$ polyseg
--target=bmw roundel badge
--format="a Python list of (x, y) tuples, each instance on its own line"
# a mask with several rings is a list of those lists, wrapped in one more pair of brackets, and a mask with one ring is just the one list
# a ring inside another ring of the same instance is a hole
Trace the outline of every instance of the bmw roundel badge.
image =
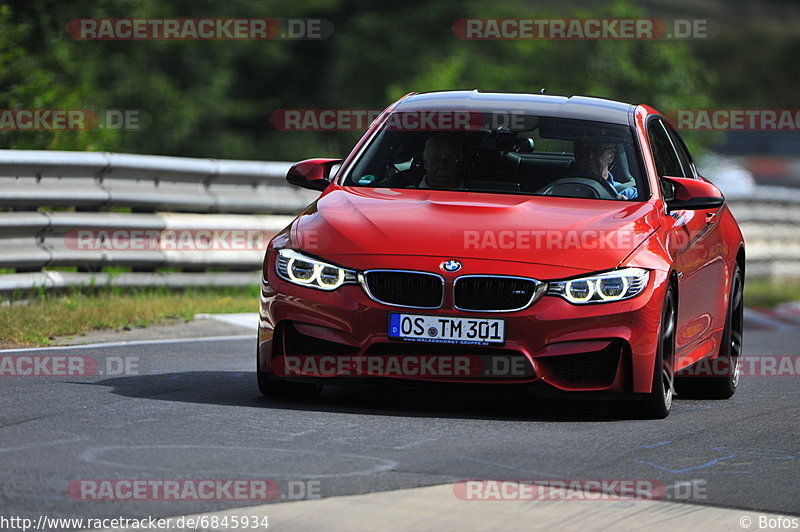
[(456, 272), (458, 271), (463, 267), (460, 261), (453, 259), (449, 260), (443, 261), (440, 265), (441, 269), (447, 272)]

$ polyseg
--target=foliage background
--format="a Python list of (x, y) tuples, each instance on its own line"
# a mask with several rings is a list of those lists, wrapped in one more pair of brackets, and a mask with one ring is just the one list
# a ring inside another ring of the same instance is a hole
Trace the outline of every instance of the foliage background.
[[(140, 109), (152, 116), (152, 123), (143, 131), (0, 132), (0, 148), (91, 150), (242, 159), (293, 160), (314, 156), (341, 156), (357, 141), (358, 133), (279, 132), (270, 126), (269, 113), (280, 108), (383, 108), (405, 92), (452, 88), (536, 91), (545, 86), (550, 93), (594, 95), (650, 104), (664, 111), (681, 108), (798, 108), (796, 87), (800, 86), (800, 4), (790, 0), (734, 0), (573, 2), (510, 0), (505, 2), (416, 0), (226, 0), (179, 0), (167, 3), (160, 0), (0, 0), (0, 109), (39, 108), (78, 109)], [(335, 25), (334, 36), (321, 41), (75, 41), (64, 29), (69, 19), (102, 17), (147, 18), (163, 17), (326, 18)], [(450, 27), (457, 18), (631, 17), (708, 18), (719, 24), (719, 34), (710, 39), (678, 41), (470, 41), (456, 39)], [(713, 145), (720, 136), (700, 133), (688, 136), (695, 147)]]

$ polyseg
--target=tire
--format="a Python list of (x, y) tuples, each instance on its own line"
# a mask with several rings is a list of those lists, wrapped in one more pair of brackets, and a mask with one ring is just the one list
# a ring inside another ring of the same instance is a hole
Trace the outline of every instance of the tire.
[(652, 390), (639, 401), (615, 401), (608, 403), (609, 411), (613, 416), (628, 419), (662, 419), (667, 417), (670, 411), (675, 394), (674, 389), (674, 372), (675, 338), (677, 323), (677, 300), (674, 288), (670, 285), (667, 290), (664, 303), (659, 330), (659, 344), (654, 365)]
[(319, 384), (305, 383), (300, 383), (278, 380), (270, 378), (269, 374), (265, 372), (257, 371), (257, 377), (259, 390), (261, 394), (267, 397), (274, 398), (313, 399), (318, 398), (321, 394), (323, 386)]
[(278, 380), (271, 378), (269, 372), (264, 372), (259, 370), (258, 349), (257, 345), (256, 366), (257, 383), (260, 393), (266, 397), (277, 398), (298, 398), (311, 399), (318, 398), (321, 394), (323, 386), (322, 385), (307, 383), (300, 383)]
[(680, 377), (680, 371), (676, 379), (676, 385), (679, 395), (683, 398), (727, 399), (733, 396), (738, 386), (740, 377), (743, 333), (743, 295), (744, 279), (740, 267), (736, 263), (732, 277), (728, 308), (722, 342), (717, 359), (710, 361), (715, 370), (713, 376), (692, 376)]

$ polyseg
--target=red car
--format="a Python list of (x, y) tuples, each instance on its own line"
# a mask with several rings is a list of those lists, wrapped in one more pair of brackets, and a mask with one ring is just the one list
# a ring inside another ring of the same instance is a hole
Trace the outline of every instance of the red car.
[(286, 178), (293, 184), (322, 191), (321, 196), (270, 242), (264, 259), (257, 355), (258, 384), (263, 394), (317, 392), (326, 383), (425, 381), (519, 387), (539, 396), (591, 397), (606, 400), (615, 415), (655, 418), (667, 417), (676, 393), (728, 399), (738, 384), (742, 340), (745, 251), (742, 235), (718, 188), (698, 174), (684, 143), (666, 118), (651, 107), (589, 97), (458, 91), (407, 94), (378, 117), (345, 160), (313, 159), (294, 164)]

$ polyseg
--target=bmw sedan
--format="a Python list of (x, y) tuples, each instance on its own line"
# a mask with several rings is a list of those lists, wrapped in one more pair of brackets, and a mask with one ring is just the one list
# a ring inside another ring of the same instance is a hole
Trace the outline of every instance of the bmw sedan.
[(698, 173), (686, 145), (667, 119), (652, 107), (590, 97), (460, 91), (409, 94), (383, 111), (345, 159), (311, 159), (294, 164), (286, 177), (290, 183), (322, 192), (319, 198), (271, 240), (264, 258), (257, 354), (258, 385), (263, 394), (317, 393), (325, 383), (415, 383), (517, 387), (538, 396), (606, 399), (613, 415), (653, 418), (667, 417), (676, 395), (730, 398), (738, 385), (743, 325), (744, 241), (719, 189)]

